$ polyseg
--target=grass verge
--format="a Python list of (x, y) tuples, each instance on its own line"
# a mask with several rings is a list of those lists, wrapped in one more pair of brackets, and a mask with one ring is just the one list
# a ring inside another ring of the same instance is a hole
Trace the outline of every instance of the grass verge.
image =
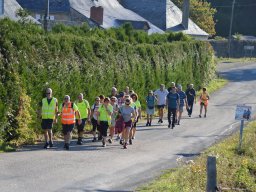
[(256, 60), (256, 58), (252, 57), (253, 58), (244, 57), (246, 58), (225, 58), (219, 57), (221, 58), (216, 58), (217, 63), (225, 63), (223, 62), (228, 63), (242, 63), (255, 62)]
[(208, 155), (213, 155), (217, 157), (217, 184), (222, 189), (226, 188), (226, 191), (244, 191), (251, 192), (256, 191), (256, 150), (255, 152), (256, 144), (256, 122), (252, 122), (247, 125), (244, 131), (243, 143), (240, 151), (237, 149), (239, 140), (239, 133), (235, 133), (230, 137), (204, 151), (201, 155), (193, 160), (187, 161), (186, 162), (181, 159), (177, 159), (178, 168), (167, 170), (164, 174), (154, 181), (146, 186), (141, 187), (136, 191), (163, 191), (178, 192), (205, 191), (206, 187), (206, 161)]
[(0, 153), (5, 152), (12, 152), (16, 151), (15, 148), (14, 148), (7, 144), (1, 141), (0, 142)]
[(228, 82), (228, 80), (220, 78), (218, 78), (213, 80), (212, 80), (207, 87), (208, 94), (209, 93), (214, 93), (212, 92), (216, 91), (221, 88), (225, 86)]

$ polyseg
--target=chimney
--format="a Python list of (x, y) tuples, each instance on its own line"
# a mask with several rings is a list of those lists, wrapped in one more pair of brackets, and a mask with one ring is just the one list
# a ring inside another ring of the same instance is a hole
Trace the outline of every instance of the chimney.
[(91, 19), (100, 25), (104, 24), (103, 23), (103, 11), (104, 11), (103, 7), (99, 6), (99, 7), (92, 6), (94, 7), (91, 7), (90, 12), (90, 19)]
[(183, 8), (182, 12), (183, 10), (182, 17), (182, 24), (186, 31), (188, 29), (189, 15), (190, 1), (191, 0), (183, 0)]

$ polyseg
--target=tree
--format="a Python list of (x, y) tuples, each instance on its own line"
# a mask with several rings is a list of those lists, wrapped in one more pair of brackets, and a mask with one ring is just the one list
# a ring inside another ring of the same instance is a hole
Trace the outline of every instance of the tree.
[[(212, 8), (210, 3), (205, 1), (206, 0), (190, 0), (190, 17), (198, 26), (211, 35), (215, 35), (216, 34), (215, 27), (214, 14), (217, 12), (216, 9)], [(181, 9), (182, 9), (183, 1), (184, 0), (172, 0), (174, 4), (175, 4)]]

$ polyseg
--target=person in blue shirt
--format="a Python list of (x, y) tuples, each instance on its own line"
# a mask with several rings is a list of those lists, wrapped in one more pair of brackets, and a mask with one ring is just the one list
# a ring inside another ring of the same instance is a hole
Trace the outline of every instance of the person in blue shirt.
[(187, 110), (189, 117), (191, 117), (193, 110), (193, 104), (196, 103), (196, 92), (194, 88), (193, 89), (194, 85), (193, 84), (189, 84), (188, 89), (186, 91), (188, 106)]
[(186, 109), (188, 109), (188, 105), (186, 93), (183, 91), (182, 92), (182, 87), (183, 86), (179, 85), (177, 87), (177, 93), (178, 93), (180, 97), (180, 101), (179, 110), (177, 110), (177, 125), (181, 124), (180, 123), (180, 120), (182, 116), (184, 105), (186, 106)]
[[(180, 97), (178, 93), (176, 91), (176, 87), (174, 86), (172, 86), (170, 91), (167, 96), (166, 101), (166, 105), (168, 109), (168, 128), (170, 128), (171, 126), (172, 130), (175, 126), (176, 115), (176, 111), (179, 110), (180, 102)], [(172, 120), (171, 118), (172, 115)]]

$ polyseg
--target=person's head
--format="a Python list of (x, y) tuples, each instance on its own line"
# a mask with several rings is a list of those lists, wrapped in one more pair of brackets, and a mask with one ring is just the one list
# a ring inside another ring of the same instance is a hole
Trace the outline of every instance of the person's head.
[(135, 93), (134, 90), (130, 90), (129, 93), (131, 95)]
[(52, 89), (51, 88), (47, 88), (46, 91), (46, 96), (49, 100), (52, 96)]
[(105, 96), (104, 95), (100, 95), (99, 97), (100, 99), (100, 103), (103, 103), (105, 98)]
[(172, 85), (171, 88), (171, 92), (174, 92), (172, 93), (176, 92), (176, 88), (175, 85)]
[(173, 88), (171, 87), (176, 87), (175, 84), (175, 82), (171, 82), (170, 87)]
[(105, 97), (107, 98), (104, 98), (104, 105), (108, 105), (110, 101), (109, 97)]
[(120, 98), (124, 97), (124, 92), (119, 92), (119, 96)]
[(178, 91), (182, 91), (182, 86), (180, 85), (177, 86)]
[(129, 106), (131, 102), (130, 99), (125, 99), (125, 105), (128, 106)]
[(129, 88), (130, 87), (126, 86), (125, 91), (126, 94), (129, 94)]
[(126, 100), (127, 99), (131, 99), (130, 95), (124, 95), (124, 99)]
[(189, 87), (191, 89), (195, 86), (192, 84), (190, 84)]
[(113, 97), (114, 96), (117, 95), (117, 88), (116, 87), (112, 87), (111, 93)]
[(164, 84), (160, 84), (160, 89), (161, 91), (164, 90), (165, 86)]
[(100, 103), (100, 99), (101, 98), (97, 97), (95, 99), (95, 104), (98, 105)]
[(64, 103), (66, 104), (70, 102), (70, 96), (69, 95), (65, 95), (64, 98)]
[(203, 87), (202, 91), (203, 89), (203, 92), (205, 92), (207, 91), (206, 87)]
[(151, 89), (148, 93), (149, 96), (153, 96), (153, 91)]
[(113, 104), (117, 102), (117, 98), (114, 96), (112, 96), (111, 99), (111, 104)]
[(134, 94), (131, 94), (131, 97), (134, 102), (138, 100), (138, 95), (136, 93), (132, 93)]
[(83, 93), (81, 93), (78, 95), (78, 99), (80, 103), (83, 99)]

